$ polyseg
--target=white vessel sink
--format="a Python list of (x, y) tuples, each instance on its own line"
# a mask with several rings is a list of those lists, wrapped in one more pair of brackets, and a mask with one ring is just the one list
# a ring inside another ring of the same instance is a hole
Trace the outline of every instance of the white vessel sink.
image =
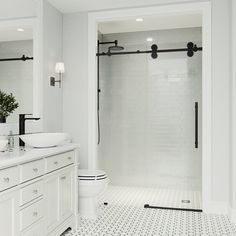
[(61, 144), (70, 139), (70, 138), (69, 134), (65, 133), (37, 133), (35, 134), (30, 134), (20, 135), (21, 140), (25, 142), (26, 146), (28, 146), (38, 148), (44, 148), (57, 146)]

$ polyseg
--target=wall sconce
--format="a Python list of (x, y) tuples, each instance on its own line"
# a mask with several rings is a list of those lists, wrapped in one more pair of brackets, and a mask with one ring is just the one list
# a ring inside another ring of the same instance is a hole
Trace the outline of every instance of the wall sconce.
[(51, 86), (55, 86), (55, 83), (59, 82), (57, 83), (59, 83), (59, 87), (61, 88), (62, 76), (63, 73), (65, 73), (65, 67), (63, 62), (57, 62), (55, 68), (55, 73), (58, 73), (59, 75), (59, 80), (56, 80), (55, 77), (50, 77), (50, 84)]

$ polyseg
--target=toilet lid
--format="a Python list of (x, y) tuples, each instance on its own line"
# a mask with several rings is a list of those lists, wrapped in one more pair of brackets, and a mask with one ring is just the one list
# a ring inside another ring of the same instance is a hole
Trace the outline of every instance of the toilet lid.
[(79, 172), (78, 176), (80, 180), (101, 180), (107, 178), (107, 176), (105, 172), (101, 170), (93, 170), (83, 169), (79, 169), (78, 174)]

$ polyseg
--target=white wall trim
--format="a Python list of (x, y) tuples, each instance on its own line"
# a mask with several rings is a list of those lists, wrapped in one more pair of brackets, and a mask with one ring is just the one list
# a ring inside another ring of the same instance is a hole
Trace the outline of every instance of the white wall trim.
[(0, 28), (20, 27), (23, 26), (21, 27), (29, 26), (33, 26), (34, 22), (36, 18), (37, 17), (28, 17), (26, 18), (19, 18), (3, 20), (0, 20)]
[(89, 13), (88, 18), (88, 96), (88, 167), (92, 169), (96, 168), (97, 150), (97, 135), (96, 116), (97, 114), (96, 109), (97, 101), (96, 93), (97, 89), (96, 72), (96, 60), (95, 53), (96, 55), (97, 32), (97, 24), (100, 22), (129, 19), (136, 17), (159, 15), (184, 14), (189, 14), (198, 13), (202, 14), (203, 22), (203, 48), (202, 88), (202, 105), (203, 103), (202, 112), (202, 144), (203, 142), (202, 151), (202, 186), (203, 208), (204, 212), (209, 212), (212, 208), (210, 203), (211, 201), (212, 179), (212, 172), (211, 168), (212, 164), (212, 85), (211, 70), (212, 66), (211, 59), (211, 2), (195, 2), (193, 3), (187, 3), (163, 5), (157, 6), (115, 10)]
[(218, 201), (211, 201), (207, 203), (207, 213), (216, 214), (228, 215), (229, 213), (229, 206), (228, 202)]
[[(42, 0), (38, 1), (37, 2), (37, 18), (35, 19), (34, 26), (34, 32), (33, 36), (34, 44), (34, 58), (37, 60), (34, 60), (34, 88), (33, 86), (34, 92), (34, 107), (33, 112), (35, 117), (39, 117), (42, 118), (43, 110), (43, 65), (42, 61), (43, 57), (43, 10), (43, 4)], [(40, 123), (43, 123), (42, 119)]]
[(202, 11), (202, 43), (203, 47), (202, 56), (202, 198), (203, 210), (208, 213), (208, 203), (212, 201), (212, 192), (211, 194), (212, 186), (212, 122), (212, 71), (211, 37), (211, 4), (206, 4)]
[(232, 222), (236, 224), (236, 209), (231, 208), (229, 212), (229, 215)]
[(230, 216), (232, 221), (236, 223), (236, 170), (236, 121), (235, 123), (236, 115), (236, 47), (235, 43), (236, 37), (236, 2), (233, 0), (231, 2), (231, 9), (232, 7), (231, 14), (231, 59), (232, 57), (231, 66), (231, 80), (232, 85), (231, 96), (232, 96), (231, 101), (231, 123), (232, 127), (231, 136), (231, 169), (230, 173), (231, 181), (230, 192), (231, 196), (230, 197), (231, 203)]

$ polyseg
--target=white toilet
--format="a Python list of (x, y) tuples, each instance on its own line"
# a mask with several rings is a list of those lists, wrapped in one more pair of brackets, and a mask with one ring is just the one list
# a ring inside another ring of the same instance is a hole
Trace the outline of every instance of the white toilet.
[(79, 197), (79, 213), (82, 218), (96, 219), (99, 215), (98, 205), (97, 198), (106, 188), (109, 182), (109, 180), (105, 172), (100, 170), (79, 169), (78, 179)]

